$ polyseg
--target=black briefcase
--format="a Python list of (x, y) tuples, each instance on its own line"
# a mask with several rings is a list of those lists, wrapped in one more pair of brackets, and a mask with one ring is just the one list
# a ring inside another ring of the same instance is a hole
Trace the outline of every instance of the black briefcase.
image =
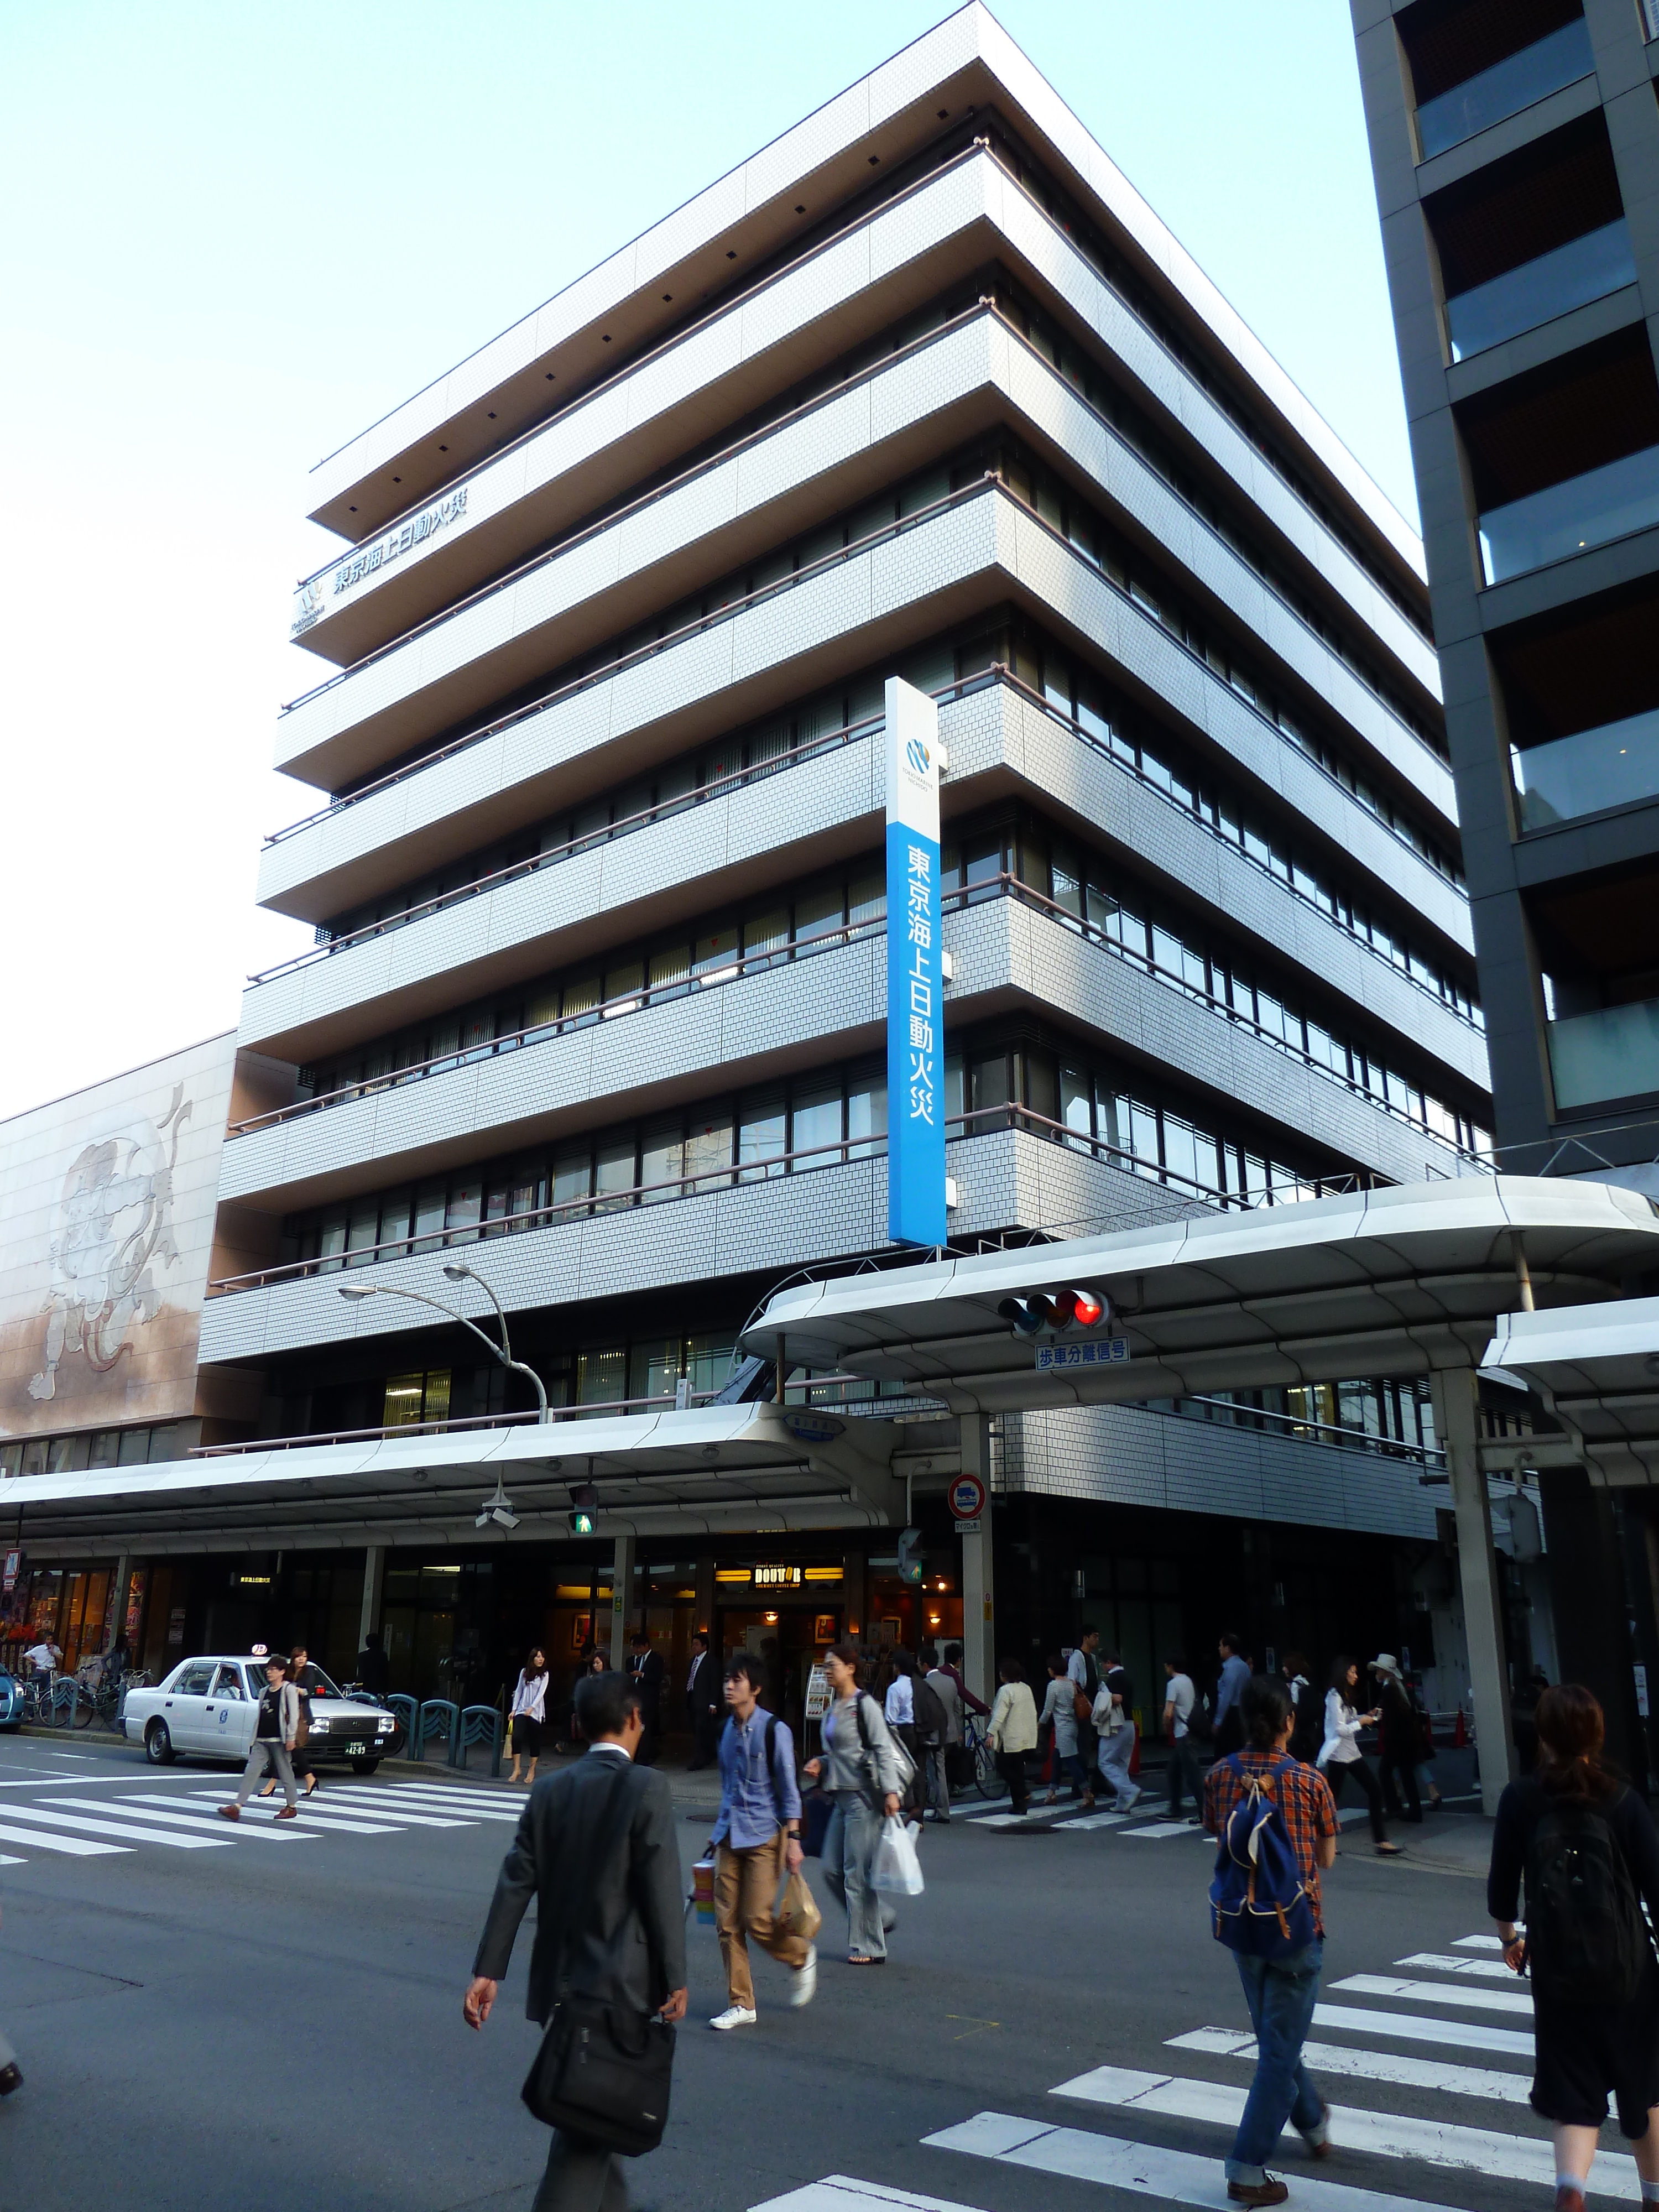
[(676, 2032), (661, 2020), (573, 1994), (557, 2003), (521, 2093), (524, 2101), (538, 2120), (630, 2157), (647, 2153), (660, 2143), (668, 2113)]

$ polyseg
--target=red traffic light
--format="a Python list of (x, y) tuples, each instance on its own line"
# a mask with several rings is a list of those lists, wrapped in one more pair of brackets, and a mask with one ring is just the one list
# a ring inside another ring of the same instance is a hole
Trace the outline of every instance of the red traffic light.
[(1015, 1334), (1029, 1337), (1060, 1334), (1069, 1330), (1092, 1331), (1109, 1322), (1110, 1302), (1103, 1296), (1084, 1288), (1073, 1287), (1019, 1298), (1010, 1297), (1000, 1302), (998, 1315), (1011, 1323)]

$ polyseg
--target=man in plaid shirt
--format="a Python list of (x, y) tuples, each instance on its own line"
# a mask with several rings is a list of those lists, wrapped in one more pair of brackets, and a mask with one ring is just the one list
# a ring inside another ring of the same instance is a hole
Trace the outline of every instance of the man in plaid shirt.
[(1276, 1678), (1255, 1676), (1243, 1687), (1239, 1702), (1247, 1747), (1213, 1765), (1205, 1783), (1205, 1828), (1219, 1838), (1231, 1809), (1248, 1794), (1250, 1779), (1257, 1777), (1279, 1808), (1312, 1908), (1316, 1940), (1301, 1950), (1275, 1960), (1234, 1953), (1258, 2043), (1257, 2070), (1225, 2170), (1230, 2203), (1257, 2207), (1283, 2203), (1289, 2194), (1285, 2183), (1266, 2173), (1265, 2164), (1289, 2120), (1317, 2160), (1328, 2155), (1328, 2109), (1305, 2071), (1300, 2057), (1319, 1991), (1323, 1938), (1319, 1870), (1333, 1865), (1339, 1828), (1334, 1801), (1322, 1774), (1285, 1755), (1296, 1712), (1287, 1687)]

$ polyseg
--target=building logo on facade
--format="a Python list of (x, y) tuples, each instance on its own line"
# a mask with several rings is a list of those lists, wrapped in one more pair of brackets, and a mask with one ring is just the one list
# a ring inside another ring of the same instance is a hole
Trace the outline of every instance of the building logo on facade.
[(323, 586), (320, 579), (313, 578), (301, 587), (296, 600), (296, 614), (290, 626), (290, 638), (300, 636), (317, 622), (321, 613), (324, 602)]
[[(466, 510), (468, 486), (463, 485), (368, 547), (343, 562), (332, 573), (331, 597), (338, 597), (365, 578), (426, 542), (430, 537), (458, 520)], [(301, 587), (290, 635), (297, 636), (312, 625), (322, 611), (325, 576), (318, 576)]]
[(938, 710), (931, 696), (894, 678), (885, 686), (887, 796), (886, 820), (889, 1236), (894, 1243), (925, 1246), (943, 1245), (947, 1232), (944, 1113)]
[(179, 1082), (159, 1122), (144, 1118), (118, 1135), (85, 1145), (69, 1165), (58, 1202), (50, 1246), (51, 1277), (43, 1366), (27, 1382), (28, 1395), (37, 1401), (50, 1401), (57, 1395), (58, 1366), (66, 1357), (80, 1354), (96, 1372), (107, 1373), (131, 1346), (131, 1332), (154, 1318), (162, 1303), (155, 1272), (179, 1261), (173, 1224), (173, 1178), (181, 1131), (192, 1109)]

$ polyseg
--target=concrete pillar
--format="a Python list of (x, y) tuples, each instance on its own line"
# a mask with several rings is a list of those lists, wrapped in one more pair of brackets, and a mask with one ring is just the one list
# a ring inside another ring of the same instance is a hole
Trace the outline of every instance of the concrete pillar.
[(362, 1598), (358, 1647), (359, 1652), (366, 1647), (368, 1634), (380, 1626), (386, 1554), (385, 1545), (370, 1545), (366, 1551)]
[(710, 1650), (718, 1660), (721, 1656), (714, 1647), (715, 1603), (716, 1600), (715, 1561), (712, 1555), (702, 1555), (696, 1561), (695, 1584), (696, 1627), (711, 1639)]
[(627, 1671), (633, 1622), (629, 1619), (633, 1594), (635, 1544), (634, 1536), (618, 1534), (614, 1540), (610, 1645), (611, 1667), (617, 1671)]
[(134, 1564), (130, 1553), (125, 1552), (118, 1555), (112, 1583), (112, 1603), (109, 1615), (110, 1624), (110, 1647), (124, 1634)]
[(1480, 1464), (1475, 1375), (1471, 1368), (1434, 1372), (1431, 1379), (1437, 1437), (1445, 1450), (1457, 1534), (1462, 1598), (1468, 1651), (1484, 1812), (1494, 1815), (1502, 1790), (1518, 1771), (1506, 1664), (1498, 1576), (1492, 1539), (1487, 1483)]
[(994, 1510), (990, 1492), (991, 1461), (989, 1416), (964, 1414), (961, 1419), (961, 1472), (978, 1475), (986, 1486), (986, 1505), (977, 1533), (963, 1536), (963, 1676), (969, 1688), (988, 1704), (995, 1695), (997, 1662), (993, 1529)]

